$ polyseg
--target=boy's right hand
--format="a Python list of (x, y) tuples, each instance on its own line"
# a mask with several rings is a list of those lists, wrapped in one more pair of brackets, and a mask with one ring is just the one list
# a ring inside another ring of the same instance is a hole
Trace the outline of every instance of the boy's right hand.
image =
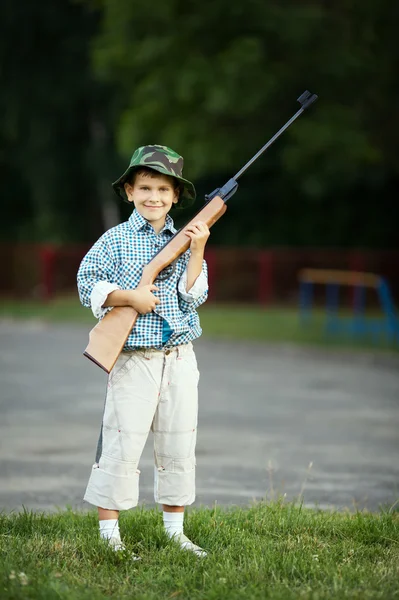
[(156, 291), (160, 289), (153, 284), (142, 286), (133, 290), (126, 290), (127, 296), (128, 304), (134, 308), (137, 312), (141, 314), (145, 314), (149, 313), (155, 309), (157, 304), (160, 304), (160, 300), (151, 292)]

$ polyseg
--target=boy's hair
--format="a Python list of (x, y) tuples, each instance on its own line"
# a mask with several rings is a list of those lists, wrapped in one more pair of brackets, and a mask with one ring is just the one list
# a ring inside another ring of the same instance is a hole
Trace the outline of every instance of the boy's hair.
[[(134, 185), (137, 175), (142, 175), (152, 177), (160, 176), (162, 174), (153, 169), (149, 167), (140, 167), (135, 170), (133, 170), (129, 177), (126, 178), (125, 183), (129, 183), (132, 187)], [(174, 177), (170, 175), (164, 175), (164, 176), (169, 178), (173, 180), (173, 184), (175, 191), (181, 191), (181, 183)]]

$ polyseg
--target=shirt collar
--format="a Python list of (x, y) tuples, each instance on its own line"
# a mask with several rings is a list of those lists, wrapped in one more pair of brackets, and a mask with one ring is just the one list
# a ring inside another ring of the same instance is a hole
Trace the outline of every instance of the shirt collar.
[[(150, 228), (152, 229), (151, 225), (148, 222), (135, 208), (128, 220), (128, 223), (131, 229), (135, 232), (139, 231), (141, 229)], [(165, 230), (169, 230), (173, 234), (175, 234), (177, 230), (175, 229), (173, 219), (168, 215), (166, 215), (165, 225), (163, 229), (162, 229), (160, 233), (164, 232)]]

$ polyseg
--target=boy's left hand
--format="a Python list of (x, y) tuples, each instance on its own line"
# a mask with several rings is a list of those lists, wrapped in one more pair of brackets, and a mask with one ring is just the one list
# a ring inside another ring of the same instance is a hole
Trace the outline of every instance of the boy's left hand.
[(208, 226), (202, 221), (197, 221), (190, 226), (185, 229), (185, 233), (191, 240), (190, 245), (190, 249), (192, 253), (203, 253), (206, 243), (209, 237), (210, 233)]

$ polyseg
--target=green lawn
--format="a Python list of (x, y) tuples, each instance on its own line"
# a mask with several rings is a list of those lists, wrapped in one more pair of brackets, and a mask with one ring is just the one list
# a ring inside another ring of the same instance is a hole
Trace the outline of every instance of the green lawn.
[[(204, 337), (216, 337), (223, 339), (257, 340), (272, 343), (286, 342), (299, 344), (322, 345), (326, 347), (399, 351), (399, 343), (381, 342), (377, 343), (369, 338), (359, 341), (340, 335), (328, 336), (324, 335), (324, 326), (325, 314), (323, 310), (315, 310), (310, 324), (306, 329), (300, 326), (297, 309), (276, 307), (264, 308), (254, 305), (229, 305), (205, 304), (199, 311)], [(79, 322), (94, 326), (96, 322), (90, 310), (82, 307), (76, 297), (57, 299), (49, 303), (0, 300), (0, 318), (41, 319), (50, 321)], [(349, 311), (343, 316), (349, 316)]]
[(99, 541), (97, 517), (94, 511), (87, 514), (68, 511), (52, 515), (28, 512), (12, 515), (0, 515), (0, 597), (4, 600), (30, 599), (35, 600), (98, 600), (108, 598), (145, 600), (166, 598), (220, 600), (284, 599), (329, 600), (380, 598), (385, 600), (399, 596), (399, 515), (392, 510), (376, 514), (342, 514), (305, 509), (298, 505), (275, 502), (270, 504), (260, 503), (248, 508), (189, 510), (186, 518), (185, 533), (208, 551), (208, 557), (201, 560), (169, 543), (164, 533), (161, 512), (155, 509), (139, 509), (122, 513), (120, 521), (121, 532), (128, 550), (138, 553), (143, 559), (134, 563), (127, 553), (118, 555)]
[(77, 298), (73, 296), (71, 297), (64, 297), (58, 298), (49, 302), (29, 301), (24, 301), (5, 299), (0, 299), (0, 318), (35, 319), (41, 319), (49, 321), (81, 322), (94, 325), (96, 322), (91, 311), (83, 307)]

